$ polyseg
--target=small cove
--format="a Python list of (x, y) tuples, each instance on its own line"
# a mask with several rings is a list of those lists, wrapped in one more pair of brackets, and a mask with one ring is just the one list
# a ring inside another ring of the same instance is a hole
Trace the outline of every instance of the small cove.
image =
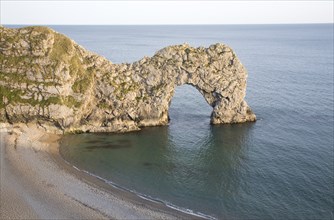
[[(141, 131), (124, 134), (90, 134), (68, 135), (63, 138), (60, 151), (64, 159), (83, 170), (90, 172), (123, 187), (177, 206), (220, 218), (245, 218), (332, 219), (334, 190), (333, 163), (333, 30), (331, 25), (262, 25), (246, 26), (142, 26), (135, 27), (95, 26), (69, 27), (59, 26), (53, 27), (58, 31), (66, 34), (90, 50), (100, 52), (116, 62), (133, 61), (145, 55), (152, 55), (154, 51), (168, 45), (187, 41), (193, 46), (206, 45), (217, 42), (227, 42), (235, 51), (248, 70), (249, 74), (246, 100), (257, 115), (258, 121), (254, 123), (213, 126), (209, 124), (211, 108), (195, 88), (188, 86), (182, 86), (177, 88), (170, 110), (171, 121), (169, 126), (145, 128)], [(94, 32), (96, 36), (88, 35)]]

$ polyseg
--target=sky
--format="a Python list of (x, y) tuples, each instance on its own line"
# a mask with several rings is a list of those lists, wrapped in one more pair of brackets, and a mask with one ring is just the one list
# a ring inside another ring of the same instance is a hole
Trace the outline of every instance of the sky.
[(0, 24), (47, 25), (57, 24), (98, 25), (160, 24), (275, 24), (298, 23), (333, 23), (333, 0), (327, 1), (304, 1), (300, 0), (294, 1), (279, 1), (271, 0), (267, 1), (263, 0), (258, 1), (252, 0), (227, 1), (223, 0), (219, 1), (194, 1), (190, 0), (182, 1), (164, 1), (160, 0), (142, 1), (138, 0), (132, 1), (105, 1), (93, 1), (86, 0), (82, 1), (78, 0), (71, 1), (61, 0), (37, 0), (33, 1), (25, 0), (21, 1), (15, 0), (0, 0)]

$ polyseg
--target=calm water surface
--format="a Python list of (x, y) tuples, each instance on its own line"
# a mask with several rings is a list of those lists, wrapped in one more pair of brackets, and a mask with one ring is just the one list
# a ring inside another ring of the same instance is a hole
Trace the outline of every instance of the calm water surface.
[(177, 88), (170, 110), (171, 122), (169, 126), (150, 128), (126, 134), (93, 134), (67, 135), (62, 139), (61, 153), (65, 159), (81, 169), (88, 171), (114, 183), (147, 196), (161, 200), (174, 205), (219, 218), (254, 219), (274, 218), (279, 219), (333, 219), (334, 196), (333, 101), (333, 25), (281, 25), (219, 26), (53, 26), (58, 31), (64, 33), (88, 49), (103, 55), (115, 63), (135, 61), (146, 55), (151, 56), (158, 50), (165, 46), (187, 42), (194, 46), (206, 46), (218, 42), (224, 42), (233, 48), (249, 72), (247, 95), (246, 99), (258, 117), (258, 122), (233, 125), (211, 126), (209, 123), (211, 108), (197, 90), (190, 86), (182, 86)]

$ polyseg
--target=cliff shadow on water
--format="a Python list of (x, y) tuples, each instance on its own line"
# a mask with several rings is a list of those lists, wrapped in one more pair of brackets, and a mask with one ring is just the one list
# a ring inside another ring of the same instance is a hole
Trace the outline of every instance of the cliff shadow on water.
[(252, 129), (252, 123), (228, 125), (210, 125), (204, 130), (191, 128), (187, 130), (178, 130), (175, 125), (143, 128), (141, 131), (122, 134), (96, 134), (96, 133), (69, 135), (64, 136), (60, 152), (65, 159), (77, 167), (99, 176), (114, 184), (154, 199), (161, 200), (182, 207), (207, 213), (214, 213), (219, 216), (225, 216), (224, 207), (234, 203), (236, 198), (243, 196), (248, 187), (244, 180), (247, 175), (247, 170), (248, 148), (244, 143), (249, 141), (249, 134)]

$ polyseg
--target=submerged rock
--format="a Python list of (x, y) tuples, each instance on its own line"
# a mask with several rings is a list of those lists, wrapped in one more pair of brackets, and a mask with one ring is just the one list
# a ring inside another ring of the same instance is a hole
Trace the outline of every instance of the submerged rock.
[(185, 84), (193, 85), (203, 96), (209, 105), (213, 107), (211, 118), (211, 123), (215, 124), (224, 123), (237, 123), (256, 120), (256, 117), (245, 101), (247, 72), (236, 56), (232, 49), (223, 44), (216, 44), (206, 48), (193, 48), (186, 44), (167, 47), (159, 51), (152, 57), (146, 57), (136, 62), (129, 64), (114, 64), (103, 57), (86, 50), (67, 37), (46, 27), (31, 27), (16, 29), (0, 27), (0, 122), (16, 123), (21, 122), (27, 123), (35, 121), (42, 124), (51, 124), (69, 132), (122, 132), (136, 130), (143, 126), (168, 125), (168, 109), (176, 87)]

